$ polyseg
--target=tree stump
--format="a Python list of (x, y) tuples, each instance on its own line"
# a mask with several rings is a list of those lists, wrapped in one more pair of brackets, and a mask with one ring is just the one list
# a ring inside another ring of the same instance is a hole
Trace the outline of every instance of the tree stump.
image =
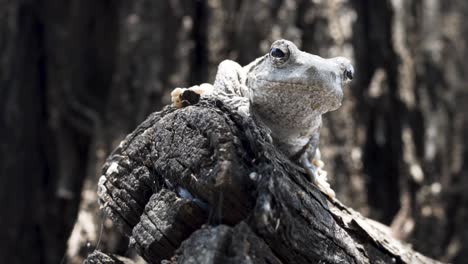
[(439, 263), (411, 250), (410, 246), (393, 239), (385, 226), (366, 218), (336, 200), (330, 200), (307, 180), (303, 170), (275, 148), (266, 128), (258, 125), (250, 118), (241, 116), (217, 99), (202, 99), (198, 104), (179, 109), (169, 106), (151, 115), (114, 150), (105, 163), (98, 191), (102, 208), (123, 234), (130, 238), (130, 245), (149, 263), (394, 263)]

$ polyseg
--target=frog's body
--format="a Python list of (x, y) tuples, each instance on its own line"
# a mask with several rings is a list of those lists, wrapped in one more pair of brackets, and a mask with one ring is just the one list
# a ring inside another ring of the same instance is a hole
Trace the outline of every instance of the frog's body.
[[(321, 162), (311, 162), (318, 154), (319, 130), (322, 122), (321, 115), (329, 111), (337, 109), (341, 104), (343, 96), (342, 88), (346, 82), (353, 78), (353, 67), (348, 59), (341, 57), (326, 59), (299, 50), (292, 42), (285, 40), (279, 40), (273, 43), (270, 53), (261, 57), (244, 67), (233, 61), (227, 60), (222, 62), (219, 66), (212, 93), (225, 98), (238, 107), (239, 111), (252, 115), (255, 119), (265, 124), (271, 131), (271, 135), (275, 144), (289, 157), (300, 162), (315, 183), (330, 196), (335, 196), (323, 177), (319, 177), (318, 172)], [(178, 90), (173, 93), (173, 99), (177, 97), (183, 90)], [(197, 88), (193, 91), (203, 93), (205, 89)]]

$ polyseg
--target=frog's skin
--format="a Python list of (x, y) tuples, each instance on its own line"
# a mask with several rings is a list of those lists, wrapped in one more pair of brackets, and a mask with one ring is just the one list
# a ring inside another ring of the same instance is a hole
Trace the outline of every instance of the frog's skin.
[[(287, 40), (278, 40), (272, 44), (270, 52), (244, 67), (233, 61), (225, 60), (219, 66), (214, 85), (205, 84), (188, 88), (199, 94), (222, 96), (242, 113), (253, 116), (255, 120), (261, 122), (271, 130), (272, 139), (276, 146), (290, 158), (299, 162), (316, 185), (330, 196), (334, 198), (334, 193), (326, 181), (326, 172), (322, 171), (323, 162), (321, 162), (318, 148), (319, 138), (319, 132), (322, 122), (322, 114), (335, 110), (340, 107), (343, 96), (343, 86), (353, 78), (354, 69), (349, 60), (343, 57), (338, 57), (327, 59), (299, 50), (293, 43)], [(179, 88), (172, 95), (175, 101), (184, 90)]]

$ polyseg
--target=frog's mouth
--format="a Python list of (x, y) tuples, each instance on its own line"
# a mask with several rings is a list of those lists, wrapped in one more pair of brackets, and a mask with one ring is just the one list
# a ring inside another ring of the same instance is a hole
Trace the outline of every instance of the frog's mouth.
[(333, 111), (337, 109), (341, 106), (343, 98), (343, 90), (340, 86), (339, 88), (332, 89), (326, 97), (327, 98), (329, 99), (329, 108), (325, 110), (327, 111), (325, 112), (332, 111)]
[(343, 98), (343, 84), (339, 85), (338, 84), (325, 86), (318, 81), (311, 80), (306, 83), (302, 82), (283, 81), (273, 80), (262, 78), (258, 78), (257, 80), (264, 83), (268, 83), (270, 85), (260, 85), (260, 87), (270, 87), (266, 89), (277, 89), (286, 90), (286, 87), (290, 87), (287, 90), (291, 91), (289, 95), (290, 97), (295, 98), (298, 104), (309, 104), (313, 110), (323, 113), (338, 109), (341, 105)]

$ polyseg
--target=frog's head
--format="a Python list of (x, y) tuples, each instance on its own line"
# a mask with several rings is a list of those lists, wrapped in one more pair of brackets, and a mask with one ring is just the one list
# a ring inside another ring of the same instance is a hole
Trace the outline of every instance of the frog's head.
[(353, 78), (354, 70), (350, 61), (343, 57), (339, 57), (327, 59), (299, 50), (296, 45), (287, 40), (278, 40), (273, 43), (269, 53), (252, 63), (248, 71), (247, 80), (247, 85), (250, 89), (250, 98), (253, 104), (259, 105), (271, 102), (278, 107), (285, 107), (294, 103), (301, 105), (301, 109), (296, 109), (299, 111), (320, 114), (337, 109), (341, 104), (343, 96), (343, 86)]

